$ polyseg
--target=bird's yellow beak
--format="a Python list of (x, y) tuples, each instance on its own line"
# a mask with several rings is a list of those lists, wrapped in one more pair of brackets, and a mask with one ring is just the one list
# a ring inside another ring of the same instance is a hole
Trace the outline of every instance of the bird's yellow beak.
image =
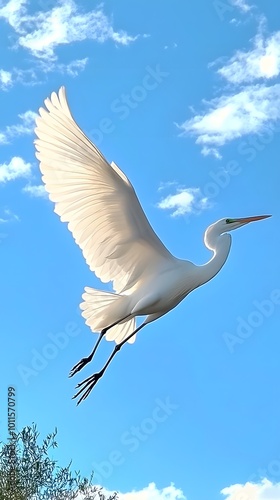
[(244, 218), (234, 219), (234, 223), (235, 222), (242, 224), (245, 224), (256, 221), (265, 219), (271, 217), (271, 215), (259, 215), (261, 216), (246, 217)]

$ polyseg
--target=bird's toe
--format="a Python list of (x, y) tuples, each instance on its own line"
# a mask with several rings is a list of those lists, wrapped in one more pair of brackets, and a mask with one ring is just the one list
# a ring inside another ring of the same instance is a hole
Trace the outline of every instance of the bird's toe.
[(97, 372), (99, 373), (94, 374), (81, 382), (77, 384), (76, 389), (79, 389), (77, 393), (71, 399), (76, 399), (79, 395), (80, 397), (78, 401), (77, 400), (77, 405), (79, 405), (82, 401), (86, 399), (96, 384), (99, 379), (102, 375), (102, 372)]
[(82, 358), (78, 363), (73, 366), (69, 373), (69, 377), (71, 377), (75, 375), (77, 373), (87, 364), (88, 360), (88, 358)]

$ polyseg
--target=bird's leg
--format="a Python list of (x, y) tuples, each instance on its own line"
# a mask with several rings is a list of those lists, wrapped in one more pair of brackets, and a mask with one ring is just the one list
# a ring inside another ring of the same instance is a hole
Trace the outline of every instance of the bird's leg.
[(82, 369), (83, 369), (85, 365), (89, 363), (92, 359), (103, 337), (110, 328), (111, 328), (122, 321), (130, 316), (131, 315), (129, 315), (101, 330), (97, 341), (92, 351), (89, 356), (82, 358), (78, 363), (74, 365), (69, 374), (69, 378), (73, 376)]
[(135, 329), (132, 333), (119, 344), (116, 345), (112, 353), (103, 367), (100, 371), (87, 378), (78, 384), (77, 384), (76, 388), (80, 388), (78, 392), (74, 395), (72, 399), (76, 398), (81, 394), (82, 394), (77, 403), (78, 406), (81, 401), (86, 399), (95, 385), (98, 381), (103, 375), (112, 360), (116, 354), (126, 342), (142, 328), (147, 324), (144, 321), (139, 327)]
[(102, 339), (106, 332), (106, 329), (105, 329), (101, 331), (98, 337), (98, 339), (92, 351), (89, 356), (82, 358), (78, 363), (74, 365), (69, 374), (69, 378), (73, 376), (83, 368), (87, 364), (91, 361)]

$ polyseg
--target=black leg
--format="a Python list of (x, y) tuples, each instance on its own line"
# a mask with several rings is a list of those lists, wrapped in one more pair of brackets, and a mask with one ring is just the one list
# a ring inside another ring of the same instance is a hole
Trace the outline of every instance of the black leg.
[(87, 364), (91, 361), (97, 349), (99, 344), (101, 341), (103, 337), (106, 332), (106, 330), (102, 330), (99, 335), (98, 339), (94, 347), (94, 348), (88, 357), (85, 357), (80, 360), (76, 365), (74, 365), (69, 374), (69, 378), (73, 376), (83, 368)]
[(130, 316), (130, 315), (126, 317), (121, 319), (107, 327), (103, 329), (100, 333), (97, 341), (94, 347), (94, 348), (88, 357), (85, 357), (80, 360), (76, 365), (74, 365), (69, 374), (69, 378), (73, 376), (86, 366), (92, 359), (103, 337), (109, 329)]
[(79, 405), (81, 401), (85, 400), (87, 398), (91, 391), (98, 381), (103, 375), (112, 360), (116, 354), (126, 342), (142, 328), (147, 324), (144, 322), (137, 328), (125, 339), (121, 343), (116, 345), (112, 353), (105, 364), (103, 368), (98, 372), (87, 378), (78, 384), (75, 388), (80, 388), (78, 392), (74, 395), (72, 399), (77, 398), (81, 393), (81, 396), (76, 404)]

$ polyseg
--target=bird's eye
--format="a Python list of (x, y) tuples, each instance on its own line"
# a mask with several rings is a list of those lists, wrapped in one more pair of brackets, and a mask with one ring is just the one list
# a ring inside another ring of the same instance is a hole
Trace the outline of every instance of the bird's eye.
[(226, 224), (230, 223), (230, 219), (226, 219), (225, 223), (226, 221)]

